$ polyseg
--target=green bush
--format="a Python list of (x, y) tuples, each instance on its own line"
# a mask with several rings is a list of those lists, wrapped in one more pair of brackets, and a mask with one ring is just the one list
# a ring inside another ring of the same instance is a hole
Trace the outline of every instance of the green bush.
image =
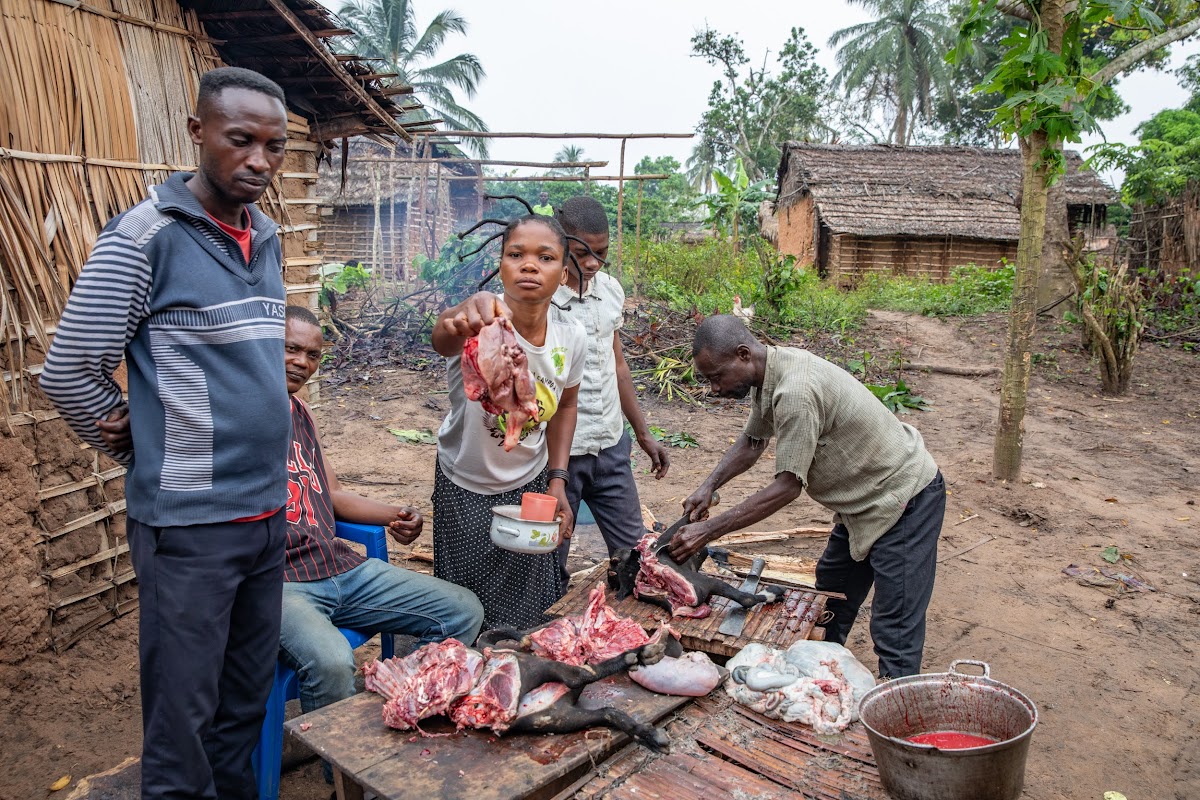
[(686, 312), (694, 306), (704, 314), (730, 313), (735, 295), (740, 296), (745, 304), (750, 304), (755, 296), (759, 281), (760, 264), (755, 252), (735, 253), (728, 242), (710, 240), (695, 246), (672, 241), (643, 243), (639, 263), (627, 266), (625, 277), (628, 290), (665, 304), (675, 310)]
[(989, 269), (973, 265), (955, 267), (948, 283), (936, 283), (924, 278), (870, 276), (856, 291), (868, 307), (908, 312), (937, 317), (966, 316), (1009, 309), (1015, 272), (1014, 266), (1006, 262), (999, 269)]

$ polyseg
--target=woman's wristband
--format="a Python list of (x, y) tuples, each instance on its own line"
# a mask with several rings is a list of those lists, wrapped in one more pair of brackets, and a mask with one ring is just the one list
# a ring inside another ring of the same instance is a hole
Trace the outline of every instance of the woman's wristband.
[(565, 484), (569, 483), (569, 474), (568, 470), (560, 468), (552, 468), (547, 471), (548, 482), (557, 478), (562, 480)]

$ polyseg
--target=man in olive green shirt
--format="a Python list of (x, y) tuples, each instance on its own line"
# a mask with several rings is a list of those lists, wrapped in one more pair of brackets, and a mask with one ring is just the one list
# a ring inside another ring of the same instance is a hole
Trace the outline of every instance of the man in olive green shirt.
[[(828, 602), (834, 617), (827, 627), (827, 640), (844, 644), (863, 601), (874, 584), (871, 630), (881, 676), (893, 678), (920, 673), (925, 630), (925, 615), (933, 588), (937, 545), (946, 504), (943, 480), (918, 431), (896, 419), (871, 392), (846, 371), (802, 349), (762, 346), (737, 317), (719, 316), (707, 318), (698, 329), (692, 350), (697, 369), (709, 382), (714, 395), (741, 399), (752, 393), (752, 410), (744, 432), (698, 489), (683, 502), (692, 522), (678, 530), (670, 545), (670, 557), (680, 562), (721, 536), (764, 519), (795, 500), (805, 488), (814, 500), (834, 512), (836, 524), (816, 570), (819, 589), (846, 593), (847, 599)], [(776, 477), (772, 483), (729, 511), (708, 520), (707, 511), (714, 491), (755, 464), (772, 436), (776, 437)]]

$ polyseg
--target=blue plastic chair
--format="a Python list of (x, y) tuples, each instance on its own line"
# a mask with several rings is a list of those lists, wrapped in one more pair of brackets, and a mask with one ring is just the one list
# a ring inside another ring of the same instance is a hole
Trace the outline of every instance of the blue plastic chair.
[[(298, 698), (298, 675), (282, 662), (277, 662), (274, 681), (266, 706), (266, 714), (258, 743), (252, 757), (252, 761), (260, 800), (278, 800), (283, 741), (283, 728), (286, 701)], [(340, 522), (336, 523), (336, 536), (364, 545), (368, 557), (388, 560), (386, 532), (383, 527)], [(371, 639), (371, 634), (347, 628), (338, 628), (354, 649)], [(385, 659), (394, 656), (393, 639), (389, 633), (381, 636), (381, 656)]]

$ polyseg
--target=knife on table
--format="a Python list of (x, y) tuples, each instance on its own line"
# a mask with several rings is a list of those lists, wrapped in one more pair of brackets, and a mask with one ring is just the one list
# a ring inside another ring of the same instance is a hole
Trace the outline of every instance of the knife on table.
[[(724, 619), (717, 633), (738, 638), (742, 633), (745, 625), (748, 610), (730, 599), (730, 604)], [(748, 574), (741, 587), (741, 591), (750, 594), (755, 594), (763, 571), (765, 567), (765, 560), (761, 558), (755, 558)]]

